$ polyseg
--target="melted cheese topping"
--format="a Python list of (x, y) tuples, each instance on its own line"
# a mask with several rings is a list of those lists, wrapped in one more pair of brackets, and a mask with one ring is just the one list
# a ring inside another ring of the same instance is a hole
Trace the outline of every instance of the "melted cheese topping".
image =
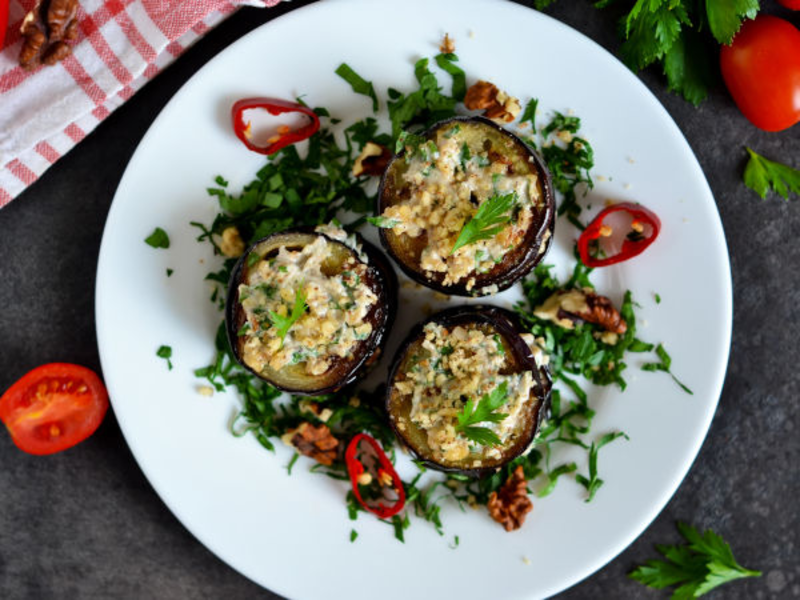
[[(326, 372), (337, 358), (344, 359), (351, 356), (360, 342), (367, 339), (372, 332), (372, 325), (364, 319), (377, 300), (377, 295), (363, 282), (368, 266), (351, 257), (341, 273), (331, 276), (322, 272), (322, 264), (330, 254), (330, 242), (320, 235), (315, 241), (299, 250), (291, 250), (281, 246), (276, 257), (260, 261), (249, 269), (247, 282), (239, 285), (239, 298), (247, 319), (243, 334), (246, 338), (243, 354), (245, 363), (258, 372), (262, 372), (267, 365), (276, 371), (287, 365), (305, 363), (305, 371), (311, 375), (320, 375)], [(270, 312), (285, 317), (292, 314), (298, 291), (302, 291), (306, 298), (307, 311), (290, 327), (282, 342)]]
[[(472, 455), (476, 458), (500, 458), (502, 446), (511, 441), (524, 415), (524, 408), (530, 401), (530, 395), (535, 383), (532, 371), (504, 375), (499, 373), (508, 366), (505, 349), (499, 335), (486, 334), (481, 329), (458, 326), (451, 330), (432, 322), (424, 327), (425, 338), (417, 352), (411, 356), (403, 379), (395, 383), (396, 390), (402, 395), (411, 395), (410, 421), (426, 432), (428, 445), (435, 460), (451, 462), (463, 461)], [(507, 385), (507, 401), (499, 410), (508, 416), (498, 423), (479, 423), (495, 432), (501, 440), (501, 447), (486, 448), (475, 444), (455, 429), (458, 424), (457, 415), (462, 412), (467, 399), (474, 399), (477, 404), (482, 397), (499, 387), (505, 381)]]
[[(444, 273), (443, 284), (448, 285), (467, 279), (467, 290), (474, 286), (473, 275), (488, 272), (513, 248), (522, 242), (533, 221), (534, 210), (541, 208), (542, 194), (537, 175), (529, 172), (516, 174), (511, 171), (512, 160), (493, 149), (474, 152), (469, 149), (458, 125), (447, 131), (439, 131), (435, 142), (430, 141), (408, 159), (403, 179), (410, 193), (408, 198), (382, 212), (395, 235), (406, 235), (413, 238), (427, 235), (427, 246), (421, 253), (420, 266), (430, 277), (434, 273)], [(512, 209), (510, 222), (491, 238), (466, 245), (451, 253), (461, 230), (475, 215), (482, 204), (495, 195), (504, 195), (514, 193), (517, 201)]]

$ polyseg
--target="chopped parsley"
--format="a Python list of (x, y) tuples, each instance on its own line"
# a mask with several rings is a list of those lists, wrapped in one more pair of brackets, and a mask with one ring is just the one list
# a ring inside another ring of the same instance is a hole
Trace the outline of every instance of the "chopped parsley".
[(161, 345), (158, 349), (156, 353), (157, 357), (161, 358), (166, 360), (169, 371), (173, 369), (173, 365), (171, 361), (172, 353), (172, 347), (165, 345)]
[(750, 157), (744, 172), (744, 183), (764, 199), (771, 190), (788, 201), (789, 191), (800, 197), (800, 170), (765, 158), (748, 147), (746, 149)]
[[(253, 180), (236, 193), (228, 189), (228, 181), (218, 175), (208, 193), (219, 203), (219, 211), (212, 224), (192, 223), (199, 230), (198, 241), (211, 243), (219, 254), (216, 238), (228, 227), (236, 226), (248, 246), (268, 234), (295, 226), (312, 226), (328, 222), (343, 212), (357, 215), (357, 220), (345, 226), (348, 230), (368, 220), (380, 228), (390, 224), (380, 217), (370, 217), (376, 198), (365, 190), (365, 180), (352, 177), (352, 167), (359, 148), (372, 141), (432, 160), (436, 149), (415, 132), (439, 120), (454, 116), (464, 77), (454, 55), (438, 55), (435, 63), (452, 77), (452, 95), (444, 94), (435, 75), (428, 69), (429, 59), (418, 60), (414, 68), (418, 88), (406, 93), (389, 89), (387, 105), (393, 132), (381, 133), (377, 119), (367, 117), (344, 128), (343, 146), (326, 126), (308, 140), (308, 153), (302, 158), (293, 145), (272, 154)], [(522, 466), (530, 487), (541, 497), (551, 492), (560, 478), (571, 475), (586, 487), (590, 500), (603, 483), (597, 472), (597, 454), (608, 436), (593, 440), (590, 432), (594, 412), (575, 377), (582, 374), (595, 383), (624, 385), (625, 352), (648, 352), (654, 347), (635, 338), (634, 304), (627, 294), (621, 310), (629, 331), (612, 347), (595, 339), (593, 325), (581, 325), (568, 332), (532, 316), (532, 308), (561, 285), (542, 266), (523, 287), (529, 305), (517, 307), (529, 330), (545, 340), (558, 388), (552, 390), (550, 415), (537, 436), (538, 444), (531, 452), (510, 462), (491, 476), (476, 480), (454, 472), (422, 484), (425, 468), (417, 462), (420, 473), (405, 483), (406, 511), (387, 522), (401, 542), (413, 516), (428, 522), (443, 536), (442, 509), (446, 502), (462, 507), (487, 503), (491, 494), (499, 490), (517, 466)], [(283, 397), (279, 391), (240, 366), (232, 354), (223, 321), (217, 329), (214, 361), (194, 373), (220, 392), (229, 386), (237, 391), (243, 406), (230, 428), (234, 436), (253, 435), (264, 448), (274, 452), (275, 440), (305, 421), (321, 425), (318, 414), (308, 410), (309, 401), (331, 410), (325, 423), (339, 440), (347, 440), (360, 431), (368, 433), (380, 442), (394, 461), (396, 439), (383, 410), (384, 386), (368, 391), (351, 386), (317, 398)], [(556, 114), (549, 136), (552, 150), (544, 152), (558, 191), (566, 198), (561, 209), (576, 223), (580, 208), (575, 200), (577, 185), (591, 186), (589, 171), (594, 162), (590, 144), (578, 136), (580, 119)], [(502, 421), (501, 406), (508, 400), (506, 383), (477, 401), (468, 399), (457, 422), (463, 433), (478, 443), (495, 444), (496, 434), (484, 424)], [(516, 197), (497, 194), (485, 202), (459, 235), (457, 247), (494, 235), (510, 217)], [(588, 453), (588, 476), (577, 474), (577, 462), (550, 465), (557, 444), (577, 445)], [(299, 289), (290, 315), (283, 317), (270, 313), (270, 323), (278, 329), (282, 342), (291, 327), (307, 310), (306, 299)], [(216, 286), (210, 300), (223, 309), (226, 290), (236, 259), (226, 259), (221, 269), (205, 277)], [(345, 64), (336, 70), (356, 91), (378, 101), (373, 86)], [(316, 464), (309, 470), (343, 482), (349, 479), (343, 460), (328, 466)], [(578, 262), (566, 286), (590, 287), (589, 270)], [(349, 518), (355, 521), (363, 510), (350, 491), (345, 498)], [(538, 101), (530, 100), (522, 118), (533, 125)], [(330, 124), (339, 123), (325, 108), (314, 108), (315, 113)], [(562, 130), (574, 133), (569, 145), (557, 134)], [(288, 474), (299, 459), (295, 453), (286, 467)], [(278, 289), (268, 285), (262, 291), (271, 298)], [(501, 339), (494, 339), (498, 352), (505, 352)], [(353, 529), (350, 535), (352, 542), (359, 536)]]
[(525, 124), (523, 123), (529, 122), (533, 131), (535, 132), (535, 122), (536, 114), (538, 106), (538, 99), (535, 98), (528, 101), (520, 119), (520, 124)]
[(700, 597), (718, 586), (741, 578), (760, 577), (762, 572), (743, 568), (735, 559), (728, 543), (720, 536), (709, 529), (702, 534), (693, 526), (678, 522), (677, 528), (687, 543), (682, 545), (657, 545), (656, 548), (667, 560), (649, 560), (643, 565), (637, 567), (629, 574), (630, 578), (651, 588), (660, 589), (671, 587), (675, 588), (672, 598), (688, 599)]
[(629, 439), (625, 433), (621, 432), (615, 432), (604, 435), (597, 443), (592, 442), (589, 451), (589, 477), (580, 474), (576, 475), (576, 481), (585, 487), (588, 493), (586, 502), (591, 502), (597, 491), (602, 485), (605, 482), (597, 476), (597, 460), (599, 449), (621, 437)]
[(156, 227), (152, 234), (151, 234), (143, 241), (154, 248), (162, 248), (167, 249), (170, 245), (170, 241), (167, 233), (161, 227)]
[(668, 373), (677, 384), (688, 394), (693, 395), (693, 391), (680, 381), (671, 371), (671, 357), (664, 348), (662, 344), (658, 344), (655, 350), (656, 354), (659, 358), (659, 362), (647, 363), (642, 366), (642, 370), (649, 371), (662, 371)]
[(503, 195), (495, 194), (483, 202), (476, 213), (463, 227), (450, 253), (452, 255), (461, 247), (475, 243), (481, 240), (489, 239), (498, 234), (511, 219), (511, 211), (517, 200), (517, 196), (515, 192)]
[(372, 99), (372, 108), (373, 112), (379, 111), (379, 102), (372, 82), (364, 79), (357, 73), (346, 63), (342, 63), (334, 72), (347, 82), (351, 87), (355, 93), (367, 96)]

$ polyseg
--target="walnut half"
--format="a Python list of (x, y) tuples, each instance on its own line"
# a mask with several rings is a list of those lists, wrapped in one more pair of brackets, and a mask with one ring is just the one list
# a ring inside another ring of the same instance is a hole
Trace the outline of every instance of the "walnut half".
[(533, 505), (527, 494), (527, 483), (522, 465), (518, 465), (507, 481), (501, 487), (498, 492), (492, 492), (489, 498), (487, 506), (491, 517), (500, 524), (508, 531), (519, 529), (524, 523), (526, 515), (533, 509)]
[(24, 18), (20, 30), (23, 40), (19, 56), (19, 64), (27, 69), (33, 69), (42, 64), (47, 65), (53, 65), (70, 55), (72, 50), (68, 42), (74, 41), (78, 35), (77, 13), (78, 9), (78, 0), (37, 0), (33, 8)]
[(494, 84), (486, 81), (479, 81), (468, 89), (464, 101), (465, 107), (470, 110), (484, 110), (484, 116), (495, 121), (507, 123), (514, 121), (521, 111), (519, 100), (498, 89)]
[(332, 434), (328, 426), (323, 424), (315, 427), (308, 422), (304, 422), (295, 430), (287, 432), (286, 437), (291, 445), (300, 453), (316, 460), (323, 465), (330, 466), (338, 458), (339, 442)]

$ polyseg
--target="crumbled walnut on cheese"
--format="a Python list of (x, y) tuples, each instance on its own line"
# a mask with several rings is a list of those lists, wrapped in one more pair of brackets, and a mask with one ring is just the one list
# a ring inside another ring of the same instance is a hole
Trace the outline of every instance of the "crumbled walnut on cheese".
[[(258, 262), (250, 268), (247, 281), (239, 286), (239, 298), (247, 319), (245, 329), (244, 362), (259, 373), (267, 367), (278, 370), (288, 365), (304, 363), (306, 373), (317, 376), (325, 373), (336, 360), (351, 356), (359, 343), (368, 338), (372, 332), (372, 325), (364, 319), (377, 301), (377, 296), (364, 281), (368, 266), (352, 258), (343, 272), (331, 276), (324, 274), (321, 268), (330, 251), (328, 239), (322, 236), (300, 250), (291, 250), (282, 246), (275, 257)], [(270, 312), (284, 317), (292, 312), (298, 292), (301, 288), (306, 298), (307, 311), (291, 327), (282, 342), (270, 318)]]
[[(543, 202), (542, 184), (530, 167), (522, 167), (507, 155), (511, 148), (471, 148), (465, 139), (468, 128), (485, 127), (463, 123), (437, 132), (434, 152), (414, 153), (407, 161), (407, 168), (402, 177), (409, 193), (407, 199), (386, 208), (381, 215), (397, 224), (391, 228), (395, 235), (406, 235), (412, 238), (426, 236), (427, 245), (420, 255), (420, 267), (431, 278), (436, 274), (444, 274), (443, 285), (451, 285), (463, 281), (469, 291), (474, 285), (474, 275), (488, 272), (498, 264), (509, 251), (521, 244), (533, 223), (535, 211), (540, 209)], [(482, 204), (494, 196), (514, 194), (516, 199), (510, 221), (492, 237), (462, 246), (453, 254), (453, 248), (463, 228), (475, 215)]]
[(462, 412), (466, 399), (471, 398), (477, 402), (506, 381), (508, 391), (508, 399), (502, 410), (508, 416), (498, 423), (481, 424), (492, 429), (504, 445), (512, 439), (524, 414), (524, 408), (530, 401), (530, 393), (536, 384), (531, 371), (511, 374), (500, 374), (508, 367), (506, 353), (499, 335), (485, 332), (479, 328), (458, 326), (450, 330), (432, 321), (423, 328), (425, 337), (416, 355), (409, 357), (408, 368), (395, 383), (395, 388), (402, 396), (411, 395), (410, 421), (427, 433), (427, 442), (435, 460), (457, 462), (471, 458), (500, 458), (501, 448), (474, 447), (471, 441), (456, 431), (457, 415)]

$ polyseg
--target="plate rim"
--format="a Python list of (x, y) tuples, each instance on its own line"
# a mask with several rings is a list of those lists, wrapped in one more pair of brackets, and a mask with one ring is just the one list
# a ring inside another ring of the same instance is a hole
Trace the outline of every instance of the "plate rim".
[[(530, 17), (543, 19), (549, 28), (563, 29), (589, 43), (595, 51), (604, 53), (616, 66), (628, 72), (634, 84), (639, 87), (643, 97), (661, 113), (673, 136), (685, 147), (692, 159), (691, 163), (713, 205), (716, 226), (721, 244), (717, 249), (724, 257), (723, 283), (721, 307), (725, 314), (722, 320), (725, 326), (723, 331), (725, 355), (712, 387), (717, 390), (716, 399), (707, 405), (701, 429), (703, 433), (692, 439), (691, 459), (680, 468), (681, 473), (635, 525), (628, 527), (629, 533), (620, 537), (616, 544), (610, 544), (605, 552), (599, 553), (591, 563), (579, 570), (582, 574), (552, 589), (544, 590), (545, 597), (562, 592), (587, 579), (610, 562), (642, 535), (673, 497), (693, 466), (706, 439), (720, 400), (730, 358), (732, 335), (733, 298), (730, 256), (718, 205), (704, 172), (691, 146), (673, 118), (656, 96), (639, 77), (629, 71), (614, 55), (588, 36), (564, 23), (535, 9), (509, 1), (503, 3)], [(137, 145), (119, 182), (106, 219), (97, 264), (95, 286), (95, 324), (101, 369), (109, 363), (102, 339), (99, 307), (103, 304), (101, 278), (108, 255), (108, 224), (120, 204), (117, 200), (120, 191), (125, 185), (137, 156), (164, 119), (164, 115), (199, 75), (223, 55), (236, 52), (236, 47), (249, 38), (260, 35), (278, 22), (283, 23), (291, 19), (308, 19), (322, 7), (335, 3), (357, 5), (370, 0), (326, 0), (301, 6), (266, 22), (231, 43), (213, 56), (199, 69), (187, 79), (162, 107)], [(267, 588), (227, 558), (205, 534), (198, 532), (176, 502), (148, 475), (146, 467), (140, 459), (134, 434), (118, 419), (120, 429), (140, 469), (160, 499), (186, 530), (225, 564), (248, 579), (270, 591), (287, 597), (291, 590), (281, 589), (272, 584)], [(470, 5), (488, 5), (491, 0), (468, 0)]]

